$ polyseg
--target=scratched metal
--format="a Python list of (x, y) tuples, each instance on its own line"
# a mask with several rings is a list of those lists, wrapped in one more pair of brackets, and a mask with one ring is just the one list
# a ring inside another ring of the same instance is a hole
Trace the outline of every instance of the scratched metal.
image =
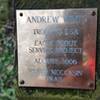
[(95, 69), (96, 47), (96, 39), (97, 17), (97, 9), (95, 8), (87, 8), (83, 9), (62, 9), (56, 10), (58, 9), (52, 10), (17, 10), (16, 13), (17, 38), (18, 60), (18, 82), (19, 86), (34, 87), (65, 88), (69, 88), (90, 89), (95, 89)]

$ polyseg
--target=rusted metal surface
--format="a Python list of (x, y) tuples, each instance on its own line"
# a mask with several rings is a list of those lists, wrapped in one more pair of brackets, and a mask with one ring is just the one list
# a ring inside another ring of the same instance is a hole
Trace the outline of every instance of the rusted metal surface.
[(95, 8), (91, 8), (89, 9), (62, 9), (56, 10), (58, 9), (52, 10), (17, 10), (16, 12), (17, 26), (17, 37), (18, 59), (18, 74), (19, 86), (36, 87), (41, 87), (62, 88), (71, 88), (90, 89), (94, 89), (95, 87), (95, 69), (96, 47), (96, 38), (97, 16), (97, 9)]

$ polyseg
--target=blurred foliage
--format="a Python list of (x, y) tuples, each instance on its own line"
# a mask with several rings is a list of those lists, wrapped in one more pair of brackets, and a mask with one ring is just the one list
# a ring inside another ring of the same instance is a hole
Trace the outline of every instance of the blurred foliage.
[(97, 58), (97, 67), (96, 90), (94, 91), (89, 91), (70, 89), (52, 89), (34, 88), (19, 88), (17, 84), (17, 78), (16, 80), (17, 72), (17, 67), (15, 67), (14, 58), (15, 60), (15, 54), (14, 52), (16, 48), (15, 47), (15, 37), (13, 32), (11, 28), (13, 27), (11, 26), (13, 22), (9, 19), (11, 19), (12, 11), (13, 8), (10, 6), (12, 6), (12, 0), (0, 0), (0, 100), (16, 100), (15, 94), (17, 96), (18, 100), (58, 100), (100, 100), (100, 67), (99, 69), (100, 61), (100, 52), (99, 54), (100, 46), (100, 18), (99, 20), (100, 14), (100, 0), (16, 0), (15, 4), (13, 4), (17, 9), (50, 9), (67, 8), (71, 8), (90, 7), (90, 8), (94, 7), (98, 8), (98, 22), (97, 47), (97, 53), (98, 51)]
[(7, 26), (8, 28), (7, 24), (9, 21), (9, 15), (8, 17), (9, 13), (8, 4), (8, 0), (0, 0), (0, 100), (15, 100), (15, 89), (13, 88), (15, 80), (15, 73), (16, 73), (14, 69), (14, 59), (13, 61), (14, 57), (14, 41), (11, 34), (13, 33), (7, 33), (6, 28)]

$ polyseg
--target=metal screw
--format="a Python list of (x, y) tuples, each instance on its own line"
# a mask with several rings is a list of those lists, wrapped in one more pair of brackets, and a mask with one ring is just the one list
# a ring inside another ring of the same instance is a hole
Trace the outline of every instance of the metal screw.
[(22, 80), (21, 79), (20, 84), (24, 84), (25, 82), (26, 81)]
[(91, 15), (94, 16), (96, 15), (96, 12), (94, 10)]
[(21, 18), (23, 15), (23, 13), (20, 13)]
[(91, 88), (93, 88), (94, 84), (91, 82), (87, 84), (89, 85), (88, 86)]

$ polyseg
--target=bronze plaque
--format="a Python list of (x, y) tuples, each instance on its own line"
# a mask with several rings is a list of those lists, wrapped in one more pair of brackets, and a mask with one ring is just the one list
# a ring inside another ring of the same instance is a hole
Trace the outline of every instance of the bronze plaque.
[(16, 11), (17, 29), (17, 37), (18, 59), (18, 82), (19, 86), (34, 87), (41, 87), (62, 88), (68, 88), (89, 89), (95, 89), (95, 69), (96, 47), (96, 38), (97, 16), (97, 9), (95, 8), (88, 8), (84, 9), (63, 9), (41, 10), (18, 10)]

